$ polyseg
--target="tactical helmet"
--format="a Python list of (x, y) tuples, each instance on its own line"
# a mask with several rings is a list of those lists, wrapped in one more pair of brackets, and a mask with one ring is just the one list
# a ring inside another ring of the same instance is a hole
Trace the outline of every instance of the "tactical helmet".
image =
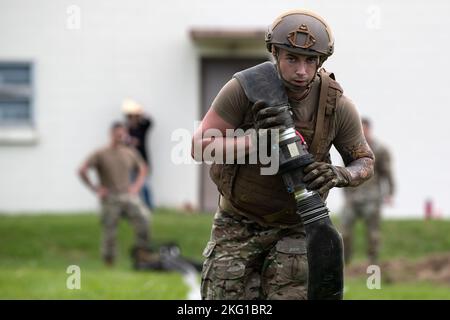
[(288, 11), (277, 17), (267, 31), (265, 39), (267, 49), (272, 53), (272, 46), (278, 47), (284, 49), (293, 53), (311, 56), (319, 56), (321, 65), (329, 56), (333, 55), (334, 47), (334, 39), (329, 26), (323, 18), (312, 12), (300, 9)]

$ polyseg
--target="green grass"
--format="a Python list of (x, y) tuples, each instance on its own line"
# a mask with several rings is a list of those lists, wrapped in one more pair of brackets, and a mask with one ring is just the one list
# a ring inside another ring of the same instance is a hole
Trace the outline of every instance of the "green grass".
[[(111, 269), (105, 267), (100, 260), (99, 246), (101, 234), (98, 217), (94, 214), (72, 214), (68, 215), (52, 215), (12, 216), (0, 215), (0, 299), (171, 299), (186, 299), (188, 289), (177, 272), (132, 272), (129, 250), (133, 243), (133, 233), (131, 227), (124, 220), (119, 224), (118, 243), (119, 248), (117, 265)], [(154, 247), (167, 242), (175, 242), (179, 244), (183, 255), (202, 260), (201, 254), (209, 236), (212, 219), (212, 215), (187, 215), (171, 210), (160, 209), (153, 216), (152, 235)], [(65, 271), (69, 265), (78, 265), (81, 270), (81, 290), (67, 290), (65, 281), (69, 275)]]
[(366, 283), (366, 279), (362, 278), (350, 278), (345, 281), (344, 299), (349, 300), (409, 300), (407, 299), (416, 300), (450, 300), (450, 286), (438, 285), (431, 283), (423, 282), (386, 284), (382, 283), (380, 289), (368, 289)]
[[(414, 260), (423, 257), (432, 253), (441, 253), (448, 252), (450, 248), (450, 220), (384, 220), (381, 226), (381, 241), (380, 260), (388, 260), (394, 258), (408, 258)], [(358, 222), (355, 227), (354, 246), (354, 257), (355, 261), (360, 261), (366, 258), (366, 247), (365, 228), (361, 222)], [(336, 225), (339, 227), (339, 221), (336, 221)]]
[[(65, 215), (32, 215), (10, 216), (0, 215), (0, 267), (12, 267), (21, 266), (38, 267), (42, 266), (47, 267), (76, 264), (98, 269), (102, 266), (99, 256), (99, 246), (101, 234), (98, 216), (91, 214), (69, 214)], [(187, 215), (174, 211), (162, 209), (153, 215), (152, 236), (154, 246), (173, 241), (179, 244), (184, 255), (195, 258), (200, 259), (202, 251), (209, 237), (212, 220), (212, 215)], [(123, 219), (119, 226), (118, 234), (119, 256), (119, 266), (126, 268), (129, 263), (129, 250), (133, 242), (133, 232), (129, 225)]]
[[(448, 253), (450, 246), (450, 220), (416, 220), (386, 220), (382, 222), (381, 229), (381, 241), (380, 260), (385, 261), (398, 258), (405, 258), (411, 260), (417, 260), (431, 254), (438, 253)], [(444, 284), (438, 285), (434, 283), (424, 282), (386, 283), (382, 281), (380, 289), (368, 289), (365, 277), (345, 278), (345, 288), (344, 299), (353, 300), (357, 299), (364, 300), (384, 300), (388, 299), (392, 300), (423, 299), (427, 300), (432, 299), (450, 299), (450, 287)], [(367, 242), (365, 236), (365, 228), (361, 221), (355, 225), (354, 236), (354, 256), (353, 261), (357, 262), (366, 261)], [(335, 224), (339, 227), (339, 221), (336, 219)]]
[(66, 286), (66, 282), (69, 275), (63, 267), (59, 268), (32, 268), (28, 267), (9, 269), (10, 268), (1, 269), (0, 278), (0, 299), (7, 299), (121, 299), (184, 299), (188, 291), (180, 276), (176, 273), (132, 272), (128, 270), (104, 270), (87, 268), (81, 265), (81, 290), (69, 290)]
[[(121, 222), (118, 234), (119, 254), (117, 264), (112, 270), (103, 266), (99, 255), (100, 229), (98, 216), (94, 214), (44, 215), (22, 215), (14, 216), (0, 215), (0, 299), (186, 299), (188, 289), (179, 274), (168, 272), (136, 272), (132, 270), (129, 255), (129, 249), (133, 242), (133, 233), (129, 224)], [(382, 226), (383, 244), (381, 254), (381, 260), (402, 257), (416, 259), (432, 253), (447, 252), (450, 247), (450, 221), (422, 221), (418, 220), (398, 221), (384, 221)], [(160, 209), (153, 215), (152, 234), (154, 247), (167, 242), (175, 242), (179, 244), (184, 256), (202, 260), (201, 254), (210, 234), (212, 215), (204, 214), (184, 214), (170, 209)], [(450, 299), (450, 288), (427, 283), (410, 283), (382, 284), (382, 290), (368, 290), (362, 277), (346, 279), (345, 299)], [(67, 274), (66, 270), (69, 265), (78, 265), (81, 269), (81, 290), (67, 290), (66, 285)], [(365, 259), (365, 243), (363, 226), (359, 224), (356, 228), (355, 259), (360, 260)]]

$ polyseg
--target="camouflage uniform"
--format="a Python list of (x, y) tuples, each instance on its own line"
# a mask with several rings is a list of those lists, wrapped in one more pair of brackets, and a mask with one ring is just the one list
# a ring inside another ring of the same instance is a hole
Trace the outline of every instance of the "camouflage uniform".
[(135, 247), (140, 248), (147, 248), (149, 239), (149, 224), (150, 212), (139, 198), (140, 197), (127, 194), (108, 195), (102, 202), (101, 222), (103, 227), (103, 236), (101, 249), (104, 260), (109, 261), (114, 261), (116, 256), (116, 240), (117, 226), (120, 218), (123, 217), (129, 219), (135, 232)]
[(380, 231), (381, 209), (384, 197), (388, 195), (392, 196), (394, 192), (394, 184), (391, 169), (390, 156), (387, 149), (376, 141), (368, 141), (370, 146), (374, 153), (376, 158), (374, 170), (374, 176), (361, 186), (354, 188), (345, 188), (344, 192), (346, 200), (342, 216), (342, 229), (343, 233), (345, 261), (349, 264), (352, 254), (353, 230), (356, 219), (362, 218), (365, 224), (367, 232), (367, 252), (370, 264), (376, 264), (378, 256), (380, 243)]
[(302, 225), (296, 225), (288, 228), (266, 227), (238, 214), (224, 211), (220, 206), (215, 215), (211, 237), (205, 249), (203, 254), (206, 259), (203, 266), (201, 293), (203, 299), (306, 299), (307, 293), (308, 263), (307, 265), (305, 232)]

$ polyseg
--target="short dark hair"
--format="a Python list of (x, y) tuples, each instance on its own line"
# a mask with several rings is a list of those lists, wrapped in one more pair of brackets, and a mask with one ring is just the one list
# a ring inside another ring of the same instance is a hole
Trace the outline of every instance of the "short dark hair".
[(118, 128), (125, 128), (125, 124), (123, 122), (119, 121), (114, 121), (111, 126), (110, 129), (112, 131)]

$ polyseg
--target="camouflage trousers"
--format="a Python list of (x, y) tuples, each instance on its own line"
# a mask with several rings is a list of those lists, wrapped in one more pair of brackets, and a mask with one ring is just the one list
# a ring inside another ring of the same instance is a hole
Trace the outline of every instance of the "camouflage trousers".
[(306, 236), (303, 226), (296, 225), (290, 228), (265, 227), (253, 221), (235, 213), (228, 213), (219, 208), (215, 215), (210, 239), (203, 253), (205, 258), (201, 278), (201, 294), (203, 299), (307, 299), (307, 289), (308, 269), (306, 251)]
[(135, 234), (135, 246), (138, 248), (147, 248), (149, 240), (149, 224), (150, 212), (136, 194), (136, 196), (127, 194), (120, 194), (116, 195), (110, 195), (103, 199), (102, 203), (101, 222), (103, 229), (101, 249), (102, 257), (108, 261), (114, 261), (116, 254), (116, 247), (117, 227), (121, 217), (128, 219), (133, 227)]
[(344, 246), (344, 253), (345, 261), (348, 265), (351, 259), (353, 251), (353, 231), (355, 223), (358, 218), (362, 218), (364, 222), (366, 230), (367, 246), (367, 255), (371, 264), (376, 264), (378, 258), (380, 242), (380, 228), (381, 206), (379, 201), (366, 201), (364, 202), (346, 202), (342, 216), (342, 231)]

